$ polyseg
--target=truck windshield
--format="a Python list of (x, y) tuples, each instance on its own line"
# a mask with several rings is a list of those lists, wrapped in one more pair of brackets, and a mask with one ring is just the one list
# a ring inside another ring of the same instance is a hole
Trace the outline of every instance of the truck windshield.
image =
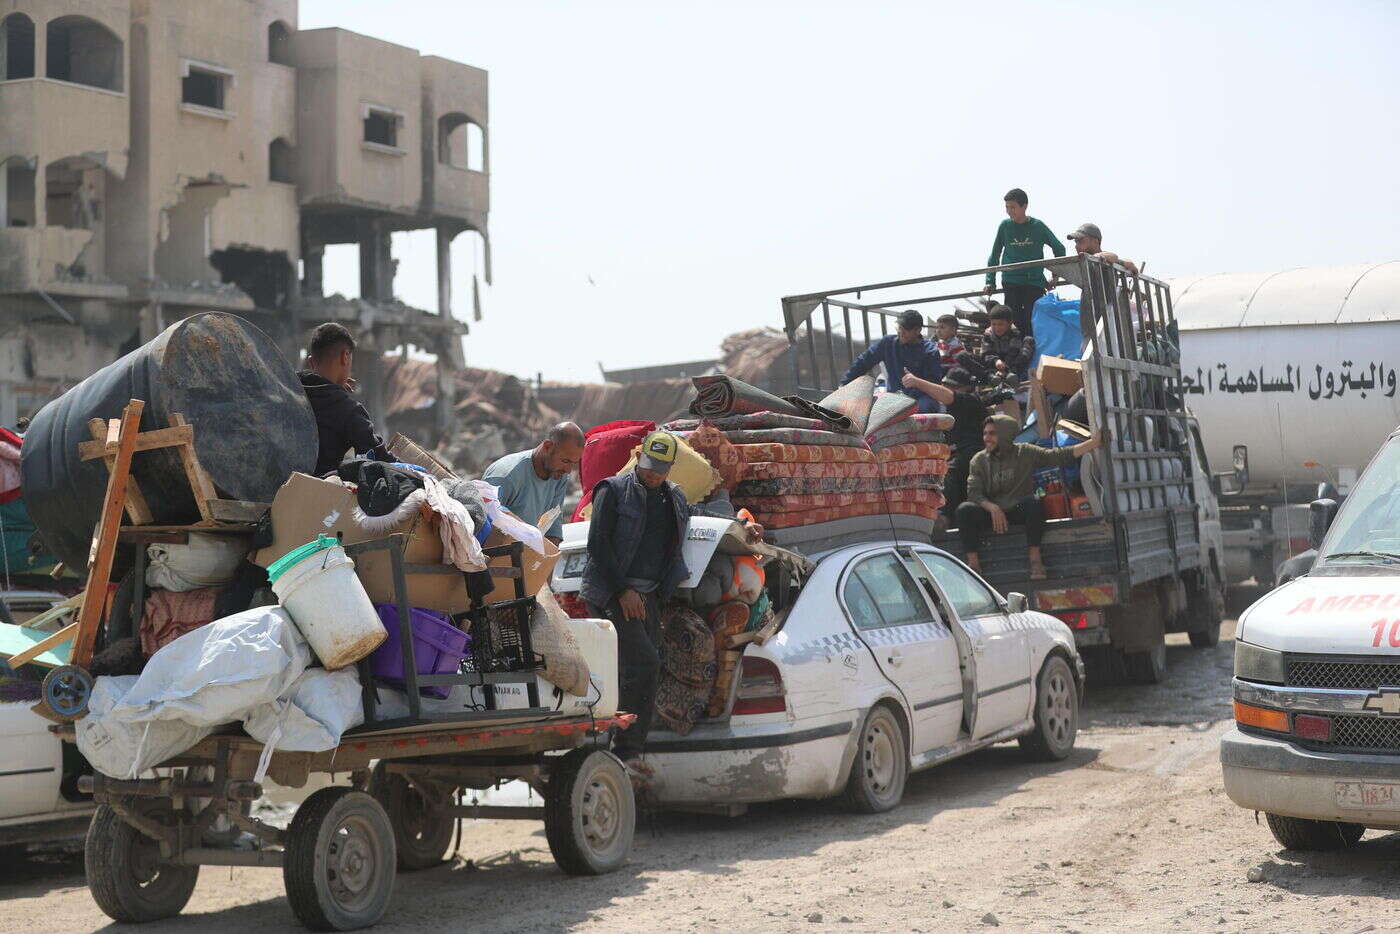
[(1400, 563), (1400, 435), (1393, 435), (1368, 467), (1344, 503), (1320, 549), (1320, 560), (1329, 563)]

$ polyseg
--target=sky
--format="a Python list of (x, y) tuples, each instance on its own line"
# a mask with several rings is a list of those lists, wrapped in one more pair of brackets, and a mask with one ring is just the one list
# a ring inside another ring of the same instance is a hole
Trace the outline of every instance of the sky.
[[(484, 320), (470, 323), (468, 364), (554, 380), (598, 380), (600, 363), (608, 369), (715, 357), (725, 334), (781, 323), (780, 296), (984, 266), (1009, 187), (1026, 189), (1032, 214), (1061, 234), (1088, 220), (1100, 224), (1107, 248), (1143, 262), (1156, 277), (1400, 259), (1400, 124), (1394, 101), (1400, 86), (1400, 2), (1073, 3), (805, 2), (537, 2), (533, 0), (300, 0), (300, 27), (340, 26), (488, 70), (493, 286), (480, 283)], [(397, 238), (397, 297), (422, 308), (437, 309), (432, 232)], [(468, 320), (480, 248), (463, 235), (454, 242), (454, 314)], [(352, 248), (327, 256), (326, 291), (359, 292)]]

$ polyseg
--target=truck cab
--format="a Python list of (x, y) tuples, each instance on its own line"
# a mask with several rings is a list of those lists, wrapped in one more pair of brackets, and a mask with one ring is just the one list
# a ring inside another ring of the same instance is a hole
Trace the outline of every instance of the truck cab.
[(1266, 813), (1271, 830), (1280, 843), (1292, 849), (1335, 849), (1356, 843), (1367, 828), (1400, 830), (1400, 430), (1390, 435), (1332, 520), (1335, 502), (1320, 499), (1313, 507), (1318, 556), (1309, 572), (1269, 593), (1246, 610), (1239, 619), (1233, 687), (1236, 727), (1222, 740), (1221, 757), (1226, 793), (1239, 806)]

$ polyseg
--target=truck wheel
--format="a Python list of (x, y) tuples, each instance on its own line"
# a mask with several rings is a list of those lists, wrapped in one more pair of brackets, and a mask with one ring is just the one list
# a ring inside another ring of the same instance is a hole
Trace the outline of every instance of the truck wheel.
[[(200, 867), (162, 863), (158, 843), (128, 824), (108, 805), (100, 805), (92, 818), (85, 841), (85, 866), (89, 889), (99, 908), (113, 920), (122, 923), (144, 923), (172, 917), (180, 913), (192, 896)], [(163, 823), (174, 823), (173, 811), (150, 810), (146, 815)]]
[(1044, 662), (1036, 682), (1034, 731), (1019, 738), (1019, 746), (1031, 758), (1038, 761), (1057, 761), (1065, 759), (1073, 749), (1077, 733), (1078, 689), (1068, 663), (1060, 655), (1052, 655)]
[(342, 786), (319, 789), (302, 803), (289, 826), (283, 864), (284, 884), (293, 912), (302, 925), (317, 931), (347, 931), (374, 925), (385, 912), (393, 890), (396, 849), (393, 828), (382, 806), (372, 795)]
[(452, 789), (438, 783), (410, 779), (403, 774), (387, 772), (386, 762), (380, 761), (373, 770), (368, 790), (384, 808), (394, 829), (398, 868), (406, 871), (425, 870), (441, 863), (456, 828), (456, 818), (446, 812), (452, 804)]
[(624, 864), (632, 848), (636, 819), (636, 803), (631, 780), (621, 762), (611, 753), (600, 749), (580, 748), (560, 757), (552, 769), (546, 790), (545, 819), (546, 838), (556, 862), (563, 871), (571, 875), (598, 875), (614, 871)]
[(1150, 650), (1141, 652), (1123, 653), (1123, 659), (1129, 680), (1135, 683), (1146, 684), (1159, 684), (1166, 678), (1166, 643), (1160, 643)]
[(1285, 848), (1302, 851), (1328, 851), (1341, 849), (1352, 846), (1362, 838), (1365, 828), (1360, 824), (1306, 819), (1266, 813), (1267, 823), (1275, 839)]
[(1187, 633), (1191, 646), (1198, 648), (1209, 648), (1218, 645), (1220, 636), (1220, 628), (1226, 612), (1223, 588), (1213, 572), (1202, 573), (1203, 587), (1192, 592), (1189, 610), (1194, 628)]
[(906, 742), (901, 724), (889, 708), (881, 705), (870, 710), (861, 726), (856, 755), (843, 795), (844, 804), (859, 813), (878, 813), (892, 810), (902, 798), (909, 770)]

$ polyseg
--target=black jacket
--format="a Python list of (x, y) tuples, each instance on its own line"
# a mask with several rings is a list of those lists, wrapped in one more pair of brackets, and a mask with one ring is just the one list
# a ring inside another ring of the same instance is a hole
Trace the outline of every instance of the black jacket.
[(309, 371), (302, 371), (299, 376), (315, 416), (319, 438), (319, 446), (315, 475), (320, 476), (336, 470), (349, 449), (377, 460), (387, 460), (388, 456), (382, 438), (375, 432), (373, 423), (363, 405), (355, 400), (345, 388)]
[[(646, 490), (633, 471), (601, 480), (594, 489), (593, 508), (588, 540), (588, 558), (583, 571), (581, 595), (584, 600), (597, 607), (605, 608), (626, 586), (624, 577), (641, 543), (646, 517)], [(656, 592), (663, 602), (669, 599), (677, 588), (689, 575), (683, 556), (683, 546), (691, 512), (684, 494), (678, 486), (668, 480), (667, 485), (676, 524), (672, 552), (667, 558), (666, 570)]]

